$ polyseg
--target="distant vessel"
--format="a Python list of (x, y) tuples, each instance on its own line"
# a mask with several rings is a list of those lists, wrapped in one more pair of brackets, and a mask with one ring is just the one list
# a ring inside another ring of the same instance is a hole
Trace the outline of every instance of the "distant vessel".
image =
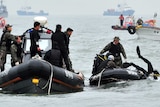
[(41, 10), (38, 12), (36, 12), (32, 11), (30, 6), (26, 6), (28, 7), (23, 7), (19, 10), (17, 10), (17, 14), (21, 16), (36, 16), (34, 15), (43, 16), (48, 16), (50, 14), (48, 13), (47, 13), (42, 10)]
[(3, 5), (3, 0), (1, 0), (0, 3), (1, 3), (0, 6), (0, 17), (8, 17), (8, 13), (7, 9), (5, 5)]
[(104, 11), (103, 15), (106, 16), (120, 16), (118, 15), (123, 14), (125, 16), (130, 16), (128, 15), (132, 16), (133, 15), (135, 11), (130, 7), (126, 4), (118, 4), (117, 7), (119, 8), (115, 9), (109, 9), (106, 11)]

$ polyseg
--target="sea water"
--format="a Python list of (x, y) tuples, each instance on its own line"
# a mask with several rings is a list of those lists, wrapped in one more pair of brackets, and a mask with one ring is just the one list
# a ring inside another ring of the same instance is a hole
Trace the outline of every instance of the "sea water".
[[(160, 107), (160, 80), (146, 79), (148, 80), (134, 81), (120, 82), (113, 84), (109, 84), (104, 86), (98, 87), (96, 86), (92, 88), (89, 84), (89, 79), (91, 75), (94, 57), (104, 48), (104, 46), (113, 40), (114, 36), (120, 36), (120, 43), (124, 46), (127, 56), (127, 62), (133, 62), (147, 69), (146, 63), (139, 59), (136, 53), (136, 47), (140, 45), (141, 54), (152, 62), (154, 69), (160, 70), (159, 65), (160, 59), (160, 51), (159, 47), (160, 41), (155, 41), (147, 39), (139, 39), (137, 34), (131, 35), (126, 31), (113, 31), (110, 26), (119, 24), (118, 17), (90, 16), (47, 16), (48, 22), (47, 27), (55, 31), (56, 24), (62, 24), (62, 30), (65, 31), (70, 26), (74, 31), (70, 39), (70, 56), (73, 64), (73, 68), (78, 72), (82, 72), (85, 76), (85, 86), (83, 92), (69, 93), (62, 94), (42, 95), (29, 95), (21, 94), (23, 95), (15, 94), (0, 94), (0, 107), (145, 107)], [(33, 27), (33, 16), (24, 17), (16, 16), (10, 16), (6, 19), (9, 24), (13, 25), (12, 30), (13, 28), (12, 34), (17, 35), (21, 35), (28, 29)], [(10, 61), (9, 56), (7, 62), (6, 66), (8, 67), (10, 66), (9, 61)]]

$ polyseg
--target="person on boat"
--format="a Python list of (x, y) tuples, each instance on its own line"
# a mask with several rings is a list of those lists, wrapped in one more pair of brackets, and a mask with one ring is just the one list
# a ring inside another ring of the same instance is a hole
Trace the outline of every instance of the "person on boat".
[(110, 51), (108, 52), (110, 53), (114, 56), (116, 65), (121, 67), (122, 65), (122, 63), (121, 52), (123, 56), (126, 61), (127, 57), (124, 49), (122, 44), (119, 42), (120, 38), (116, 36), (115, 36), (113, 40), (113, 42), (111, 42), (104, 47), (101, 51), (100, 54), (102, 54), (106, 52), (106, 51)]
[[(144, 61), (146, 64), (147, 62), (148, 68), (148, 70), (146, 70), (143, 68), (131, 62), (132, 63), (127, 63), (126, 61), (123, 65), (124, 68), (126, 68), (130, 66), (132, 66), (136, 68), (138, 70), (142, 72), (142, 74), (143, 74), (141, 78), (144, 79), (148, 77), (149, 75), (153, 73), (154, 74), (159, 74), (159, 72), (158, 71), (153, 69), (153, 67), (150, 61), (142, 56), (140, 53), (140, 50), (138, 45), (137, 47), (137, 51), (138, 57)], [(158, 77), (154, 76), (153, 75), (154, 79), (158, 79), (156, 78)]]
[(114, 56), (113, 55), (109, 55), (108, 58), (107, 68), (108, 68), (112, 69), (117, 67), (114, 61)]
[(20, 36), (19, 38), (18, 38), (20, 42), (19, 43), (15, 42), (12, 43), (11, 48), (11, 65), (13, 66), (20, 65), (18, 64), (22, 63), (22, 55), (23, 51), (22, 46), (22, 41)]
[(143, 23), (142, 17), (141, 19), (140, 17), (137, 21), (137, 25), (142, 25)]
[(70, 50), (69, 52), (69, 48), (70, 38), (73, 32), (73, 29), (69, 28), (67, 28), (67, 29), (64, 33), (66, 36), (66, 43), (68, 55), (69, 62), (71, 69), (71, 71), (75, 72), (74, 71), (72, 67), (72, 62), (69, 56)]
[(117, 67), (114, 61), (114, 56), (112, 55), (110, 55), (106, 58), (108, 59), (106, 59), (101, 56), (96, 57), (95, 61), (94, 62), (92, 73), (94, 75), (99, 73), (104, 69), (112, 69)]
[(123, 14), (122, 13), (119, 17), (120, 21), (120, 26), (122, 27), (123, 26), (124, 18)]
[(59, 49), (57, 49), (53, 48), (55, 49), (51, 49), (45, 53), (44, 57), (44, 61), (45, 60), (52, 64), (53, 65), (60, 67), (62, 67), (63, 63), (62, 61), (62, 57), (61, 53)]
[(19, 37), (11, 34), (12, 29), (12, 25), (8, 24), (7, 24), (3, 30), (3, 33), (1, 37), (0, 46), (0, 51), (1, 55), (0, 53), (1, 63), (1, 71), (4, 71), (5, 70), (5, 66), (7, 53), (10, 53), (11, 49), (10, 51), (11, 43), (12, 42), (20, 43), (18, 42), (20, 42), (18, 38)]
[[(60, 30), (62, 30), (62, 26), (59, 24), (57, 25), (56, 26), (56, 30), (54, 34), (53, 34), (51, 38), (52, 42), (52, 49), (59, 50), (59, 51), (61, 54), (66, 66), (67, 70), (71, 71), (72, 70), (71, 67), (69, 60), (67, 49), (66, 42), (66, 35)], [(63, 67), (63, 65), (60, 66)]]
[(41, 50), (39, 46), (39, 43), (38, 42), (40, 38), (39, 31), (40, 27), (40, 23), (38, 22), (34, 22), (34, 27), (32, 31), (30, 33), (31, 46), (30, 47), (31, 57), (35, 56), (37, 54), (41, 57), (42, 57)]

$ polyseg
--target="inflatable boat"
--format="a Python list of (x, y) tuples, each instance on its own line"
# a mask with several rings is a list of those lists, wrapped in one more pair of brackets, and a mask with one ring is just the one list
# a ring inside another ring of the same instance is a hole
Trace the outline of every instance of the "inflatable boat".
[(126, 17), (124, 21), (123, 26), (116, 25), (112, 25), (111, 28), (114, 30), (128, 30), (129, 25), (130, 26), (134, 26), (135, 25), (134, 20), (135, 19), (131, 16), (127, 16), (129, 17)]
[[(136, 49), (138, 57), (144, 61), (147, 65), (148, 66), (148, 70), (146, 70), (138, 65), (137, 65), (133, 63), (124, 62), (121, 67), (117, 67), (114, 62), (114, 57), (111, 53), (107, 53), (106, 55), (97, 54), (97, 56), (95, 57), (93, 66), (92, 75), (89, 80), (90, 81), (90, 85), (96, 85), (100, 86), (101, 85), (110, 83), (115, 82), (124, 81), (137, 80), (141, 80), (146, 79), (150, 76), (151, 78), (152, 76), (154, 80), (157, 80), (159, 75), (159, 72), (156, 70), (154, 70), (152, 65), (150, 61), (142, 56), (140, 52), (140, 49), (138, 45)], [(131, 69), (130, 66), (134, 67), (136, 69)]]
[[(39, 45), (41, 49), (42, 57), (38, 57), (30, 58), (30, 32), (31, 32), (33, 28), (29, 29), (24, 33), (23, 37), (22, 48), (24, 49), (23, 58), (23, 62), (20, 64), (0, 73), (0, 84), (1, 92), (6, 93), (25, 94), (48, 94), (60, 92), (64, 93), (71, 92), (75, 92), (82, 91), (84, 86), (84, 76), (81, 72), (76, 73), (69, 71), (64, 68), (62, 68), (55, 66), (44, 60), (43, 59), (44, 56), (47, 50), (51, 49), (51, 36), (53, 32), (53, 31), (47, 28), (43, 27), (41, 27), (42, 32), (39, 33), (40, 36)], [(50, 33), (45, 33), (48, 32)]]
[(89, 79), (90, 83), (90, 85), (100, 85), (107, 84), (113, 82), (126, 81), (131, 80), (135, 80), (146, 79), (146, 78), (145, 74), (136, 69), (132, 70), (134, 69), (129, 69), (128, 66), (129, 68), (128, 64), (130, 63), (124, 63), (123, 65), (128, 67), (122, 67), (124, 68), (118, 67), (113, 67), (115, 68), (110, 67), (106, 67), (107, 63), (103, 63), (106, 62), (107, 62), (108, 53), (107, 55), (96, 54), (98, 55), (95, 58), (93, 66), (92, 75)]
[(127, 27), (123, 27), (122, 25), (122, 27), (117, 25), (114, 25), (110, 27), (115, 30), (127, 30)]
[(117, 68), (113, 69), (102, 69), (104, 70), (99, 73), (95, 75), (92, 75), (89, 80), (90, 81), (90, 85), (98, 85), (96, 86), (106, 84), (113, 82), (125, 81), (132, 80), (138, 80), (142, 79), (143, 74), (137, 71), (138, 70), (133, 70), (122, 68)]
[(65, 69), (54, 66), (49, 63), (42, 60), (36, 59), (32, 59), (28, 61), (21, 64), (17, 66), (13, 67), (8, 71), (1, 72), (0, 77), (0, 87), (2, 88), (2, 92), (5, 93), (14, 93), (19, 94), (28, 93), (35, 94), (47, 93), (49, 94), (55, 92), (71, 92), (82, 91), (84, 86), (83, 75), (84, 74), (78, 73), (77, 74), (66, 70)]

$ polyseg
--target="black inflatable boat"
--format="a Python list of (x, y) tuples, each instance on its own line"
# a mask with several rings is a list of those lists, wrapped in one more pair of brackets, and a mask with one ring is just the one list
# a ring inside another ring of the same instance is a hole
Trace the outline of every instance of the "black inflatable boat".
[(113, 69), (102, 69), (104, 70), (99, 73), (95, 75), (92, 75), (89, 80), (90, 80), (90, 85), (100, 85), (109, 83), (114, 82), (124, 81), (133, 80), (139, 80), (143, 78), (141, 78), (143, 74), (137, 71), (138, 70), (133, 70), (122, 68), (117, 68)]
[(47, 28), (43, 27), (41, 29), (46, 31), (47, 29), (51, 33), (47, 33), (43, 32), (39, 33), (40, 37), (39, 44), (42, 50), (41, 52), (42, 54), (42, 59), (39, 59), (39, 57), (32, 59), (30, 57), (30, 33), (32, 30), (32, 28), (27, 30), (24, 34), (23, 41), (23, 45), (22, 45), (24, 50), (23, 57), (23, 63), (19, 65), (13, 67), (6, 71), (0, 73), (0, 87), (2, 92), (5, 93), (17, 93), (24, 94), (28, 93), (35, 94), (42, 94), (40, 93), (49, 94), (55, 92), (73, 92), (82, 91), (84, 86), (84, 77), (82, 73), (74, 73), (67, 70), (63, 68), (57, 67), (43, 60), (44, 55), (50, 48), (51, 50), (51, 36), (53, 32), (53, 31)]
[(101, 66), (103, 62), (107, 60), (108, 55), (101, 55), (97, 54), (97, 56), (95, 58), (93, 66), (92, 75), (89, 80), (90, 81), (90, 85), (100, 85), (109, 83), (114, 82), (122, 81), (135, 80), (145, 79), (146, 78), (144, 74), (138, 70), (137, 69), (133, 70), (125, 68), (115, 67), (117, 68), (109, 68), (105, 66), (107, 65), (103, 63), (104, 65), (104, 67)]
[(49, 63), (42, 60), (36, 59), (32, 59), (19, 65), (11, 68), (9, 71), (5, 71), (0, 73), (0, 87), (2, 88), (2, 92), (5, 93), (19, 93), (17, 94), (25, 93), (29, 93), (34, 94), (47, 93), (49, 94), (55, 92), (71, 92), (82, 91), (84, 86), (84, 81), (83, 74), (79, 73), (76, 73), (78, 74), (65, 70), (65, 69), (54, 66)]

